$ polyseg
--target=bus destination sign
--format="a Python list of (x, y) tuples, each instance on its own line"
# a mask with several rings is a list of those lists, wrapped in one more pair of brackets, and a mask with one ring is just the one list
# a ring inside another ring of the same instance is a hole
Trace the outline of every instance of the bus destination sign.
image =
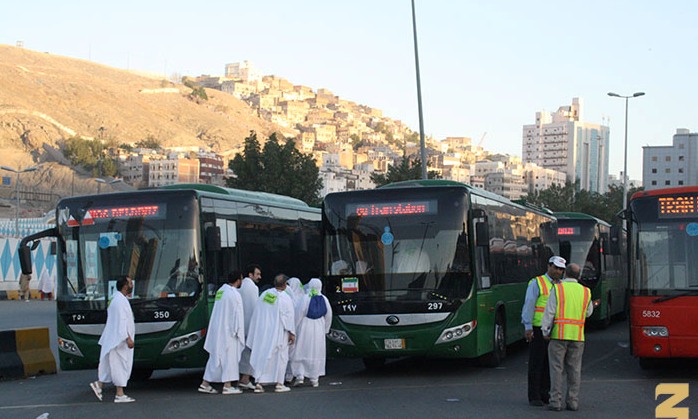
[(558, 236), (575, 236), (580, 234), (580, 229), (577, 225), (572, 227), (558, 227)]
[(352, 216), (366, 217), (377, 216), (389, 216), (412, 215), (433, 215), (437, 214), (437, 200), (427, 200), (425, 201), (411, 201), (389, 202), (364, 203), (356, 204), (350, 204), (346, 206), (346, 216)]
[(698, 215), (698, 209), (697, 205), (698, 201), (698, 197), (694, 195), (676, 195), (674, 196), (662, 196), (658, 197), (658, 218), (676, 218), (688, 216), (694, 216)]
[(164, 210), (161, 205), (143, 205), (139, 206), (128, 206), (104, 208), (94, 208), (89, 210), (91, 217), (95, 219), (128, 218), (137, 217), (149, 218), (165, 216), (163, 215)]

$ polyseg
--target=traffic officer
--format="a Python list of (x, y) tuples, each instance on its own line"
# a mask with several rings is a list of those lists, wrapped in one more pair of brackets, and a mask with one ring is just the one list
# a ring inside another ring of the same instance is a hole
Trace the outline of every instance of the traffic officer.
[(545, 307), (553, 284), (558, 283), (562, 277), (566, 266), (566, 260), (558, 256), (552, 256), (548, 262), (548, 268), (546, 273), (530, 280), (528, 284), (522, 311), (522, 320), (525, 330), (525, 340), (530, 343), (528, 370), (528, 396), (529, 404), (533, 406), (542, 406), (548, 403), (550, 387), (550, 379), (548, 363), (548, 342), (544, 340), (541, 331), (541, 324)]
[(590, 289), (578, 283), (580, 272), (580, 266), (571, 262), (566, 269), (566, 277), (558, 284), (554, 286), (547, 303), (542, 321), (542, 332), (545, 339), (551, 339), (548, 347), (551, 388), (548, 409), (556, 411), (562, 410), (563, 374), (567, 374), (566, 410), (577, 411), (579, 406), (579, 394), (581, 379), (582, 358), (584, 347), (584, 335), (585, 319), (592, 315), (593, 309)]

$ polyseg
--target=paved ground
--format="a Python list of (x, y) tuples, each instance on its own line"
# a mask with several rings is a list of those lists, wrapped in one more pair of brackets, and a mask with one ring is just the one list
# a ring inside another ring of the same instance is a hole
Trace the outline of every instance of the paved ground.
[[(203, 370), (178, 370), (156, 371), (151, 380), (144, 382), (130, 382), (127, 392), (138, 400), (131, 405), (115, 405), (111, 400), (113, 389), (106, 389), (105, 402), (99, 403), (86, 385), (96, 377), (96, 370), (72, 371), (22, 380), (0, 382), (0, 418), (34, 418), (48, 412), (51, 418), (111, 418), (125, 416), (129, 418), (186, 418), (242, 415), (246, 417), (327, 418), (511, 418), (567, 417), (572, 418), (654, 418), (656, 406), (668, 396), (655, 400), (655, 386), (665, 383), (683, 383), (691, 390), (688, 398), (680, 402), (678, 407), (690, 409), (691, 417), (698, 417), (698, 365), (694, 363), (671, 363), (651, 371), (642, 370), (628, 352), (627, 323), (620, 322), (606, 329), (589, 331), (585, 350), (580, 411), (556, 413), (528, 406), (526, 399), (527, 349), (525, 343), (510, 347), (509, 354), (502, 367), (492, 369), (480, 367), (468, 360), (434, 360), (414, 358), (393, 361), (380, 371), (366, 371), (359, 360), (328, 360), (327, 376), (322, 378), (320, 387), (294, 389), (289, 393), (242, 394), (238, 396), (204, 395), (196, 392)], [(0, 302), (0, 329), (15, 327), (46, 326), (52, 328), (52, 344), (55, 348), (55, 302)]]

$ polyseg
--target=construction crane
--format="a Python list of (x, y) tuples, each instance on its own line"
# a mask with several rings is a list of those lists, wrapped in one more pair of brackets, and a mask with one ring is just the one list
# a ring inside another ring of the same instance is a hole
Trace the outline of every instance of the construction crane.
[(477, 145), (477, 147), (481, 147), (484, 142), (485, 138), (487, 134), (487, 132), (484, 132), (479, 141)]

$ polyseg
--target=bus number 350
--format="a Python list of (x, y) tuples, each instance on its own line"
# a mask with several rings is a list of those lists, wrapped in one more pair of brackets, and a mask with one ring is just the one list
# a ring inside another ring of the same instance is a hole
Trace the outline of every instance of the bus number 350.
[(171, 316), (170, 315), (169, 311), (155, 311), (154, 314), (154, 319), (167, 319)]

